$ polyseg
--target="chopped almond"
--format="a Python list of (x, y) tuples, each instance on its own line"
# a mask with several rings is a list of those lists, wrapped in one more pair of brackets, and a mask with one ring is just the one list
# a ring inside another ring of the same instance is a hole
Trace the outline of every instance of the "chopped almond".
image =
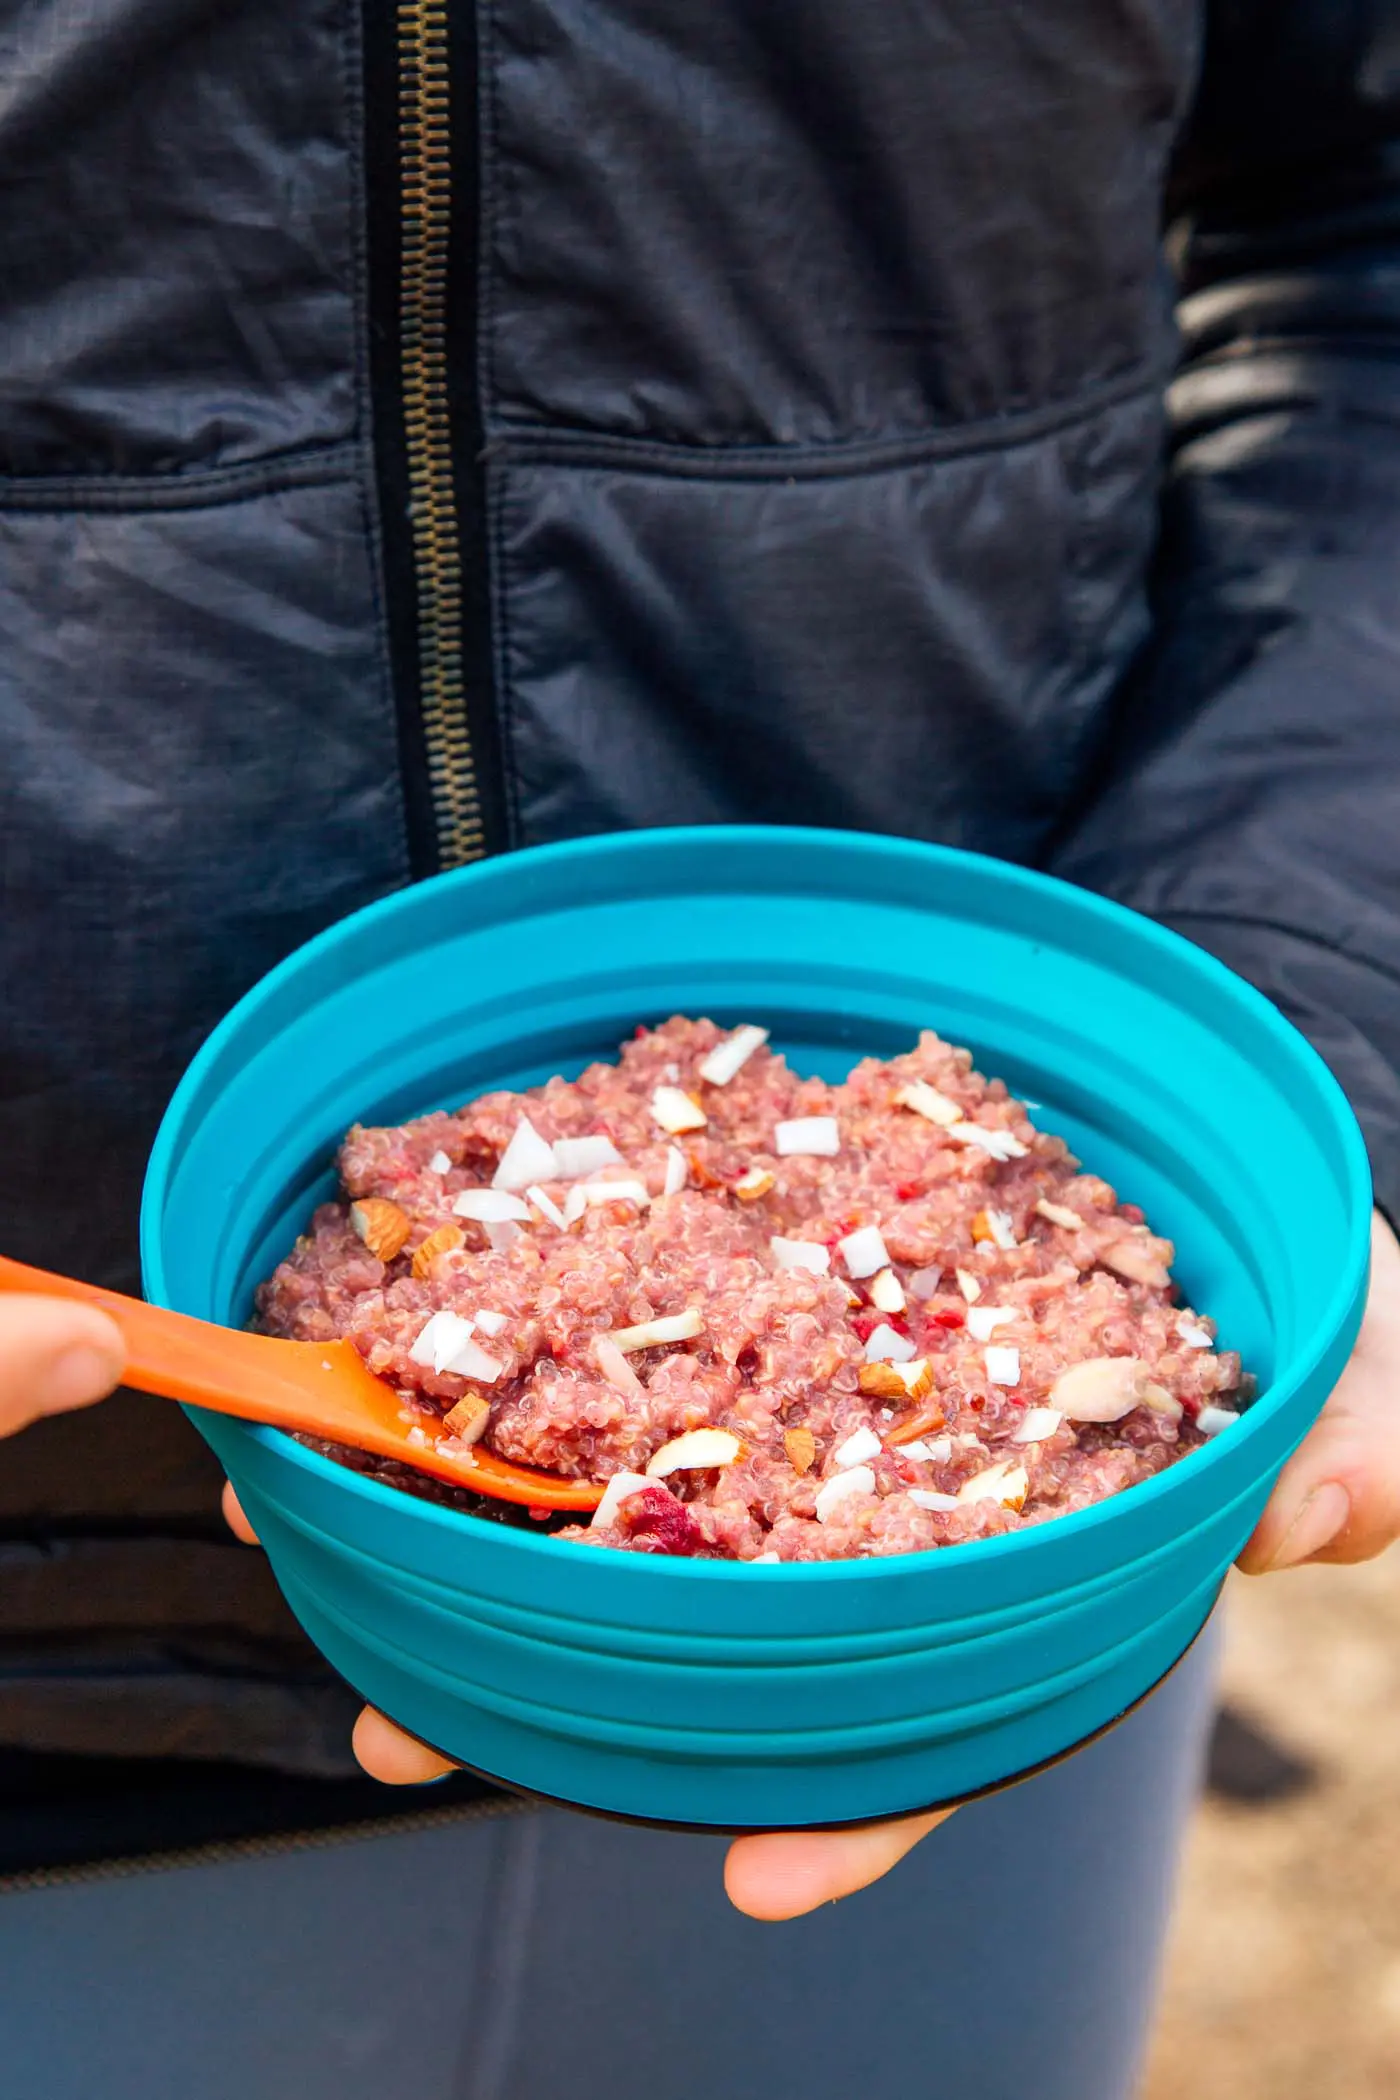
[(1171, 1281), (1167, 1264), (1175, 1253), (1170, 1243), (1145, 1232), (1132, 1234), (1112, 1244), (1099, 1255), (1100, 1262), (1125, 1280), (1155, 1289), (1165, 1289)]
[(926, 1359), (919, 1358), (903, 1362), (877, 1361), (862, 1365), (858, 1375), (859, 1390), (868, 1396), (904, 1404), (922, 1399), (932, 1387), (932, 1374)]
[(971, 1224), (971, 1235), (974, 1243), (994, 1242), (995, 1237), (987, 1210), (983, 1209), (974, 1214)]
[(609, 1338), (620, 1351), (627, 1354), (694, 1338), (702, 1332), (705, 1323), (699, 1307), (691, 1307), (681, 1314), (651, 1320), (626, 1329), (613, 1331)]
[(893, 1447), (917, 1443), (927, 1435), (936, 1435), (946, 1427), (946, 1418), (940, 1403), (935, 1401), (889, 1431), (885, 1441)]
[(742, 1202), (754, 1202), (767, 1195), (775, 1185), (775, 1177), (770, 1171), (760, 1168), (753, 1168), (746, 1172), (734, 1185), (734, 1195)]
[(783, 1441), (786, 1453), (793, 1468), (800, 1475), (806, 1475), (815, 1461), (816, 1447), (814, 1434), (809, 1427), (802, 1425), (785, 1430)]
[(413, 1253), (410, 1272), (416, 1280), (423, 1281), (431, 1277), (434, 1263), (439, 1256), (458, 1250), (464, 1245), (465, 1236), (461, 1228), (454, 1224), (445, 1224), (427, 1236)]
[(1152, 1412), (1179, 1423), (1184, 1412), (1182, 1404), (1168, 1389), (1154, 1382), (1149, 1382), (1143, 1389), (1141, 1404)]
[(994, 1501), (1006, 1508), (1019, 1512), (1028, 1496), (1029, 1482), (1025, 1467), (1003, 1461), (986, 1468), (962, 1484), (957, 1493), (957, 1501), (964, 1503)]
[(630, 1394), (641, 1394), (644, 1390), (642, 1383), (622, 1352), (609, 1337), (600, 1334), (593, 1339), (593, 1354), (598, 1367), (605, 1379), (619, 1391)]
[(959, 1289), (965, 1301), (970, 1304), (976, 1303), (982, 1293), (982, 1284), (974, 1275), (962, 1269), (956, 1269), (955, 1274)]
[(743, 1448), (739, 1439), (730, 1432), (717, 1427), (700, 1427), (684, 1433), (662, 1446), (647, 1460), (646, 1473), (653, 1478), (664, 1477), (675, 1471), (701, 1470), (729, 1466), (740, 1456)]
[(404, 1247), (412, 1229), (409, 1217), (393, 1202), (380, 1198), (366, 1198), (350, 1205), (350, 1221), (353, 1229), (374, 1257), (386, 1264), (394, 1260)]
[(488, 1401), (480, 1394), (469, 1394), (456, 1404), (444, 1418), (444, 1426), (450, 1434), (460, 1441), (471, 1444), (479, 1441), (485, 1430), (489, 1419), (490, 1409)]
[(1144, 1364), (1133, 1356), (1091, 1358), (1068, 1368), (1055, 1381), (1048, 1396), (1051, 1405), (1072, 1421), (1105, 1423), (1120, 1420), (1144, 1402), (1148, 1380)]

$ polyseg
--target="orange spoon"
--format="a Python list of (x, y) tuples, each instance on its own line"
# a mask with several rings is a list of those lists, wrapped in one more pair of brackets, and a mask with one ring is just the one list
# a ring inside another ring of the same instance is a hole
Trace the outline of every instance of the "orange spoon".
[(228, 1329), (0, 1257), (0, 1290), (79, 1299), (110, 1314), (123, 1332), (130, 1357), (123, 1381), (139, 1390), (370, 1452), (491, 1498), (540, 1509), (587, 1511), (601, 1502), (604, 1486), (521, 1467), (477, 1447), (446, 1451), (441, 1430), (425, 1417), (415, 1418), (427, 1444), (408, 1440), (414, 1422), (400, 1419), (402, 1403), (394, 1388), (370, 1372), (350, 1342), (312, 1343), (287, 1341)]

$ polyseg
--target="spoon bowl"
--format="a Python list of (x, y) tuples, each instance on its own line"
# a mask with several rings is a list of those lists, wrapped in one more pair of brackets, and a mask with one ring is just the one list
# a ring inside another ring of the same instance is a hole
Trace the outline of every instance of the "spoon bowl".
[(79, 1299), (108, 1313), (119, 1325), (129, 1349), (124, 1382), (139, 1390), (390, 1459), (485, 1497), (543, 1510), (588, 1511), (600, 1502), (604, 1486), (525, 1468), (443, 1434), (442, 1424), (408, 1411), (392, 1386), (371, 1373), (350, 1342), (292, 1342), (222, 1327), (0, 1257), (0, 1291)]

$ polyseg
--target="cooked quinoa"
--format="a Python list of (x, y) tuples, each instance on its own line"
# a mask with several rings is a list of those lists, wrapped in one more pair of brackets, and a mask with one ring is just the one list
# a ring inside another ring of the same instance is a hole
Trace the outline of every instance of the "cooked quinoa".
[(499, 1093), (392, 1128), (353, 1128), (340, 1151), (342, 1199), (324, 1206), (257, 1298), (261, 1330), (303, 1340), (348, 1337), (411, 1408), (521, 1464), (613, 1485), (593, 1522), (558, 1534), (627, 1550), (744, 1559), (825, 1560), (922, 1550), (1017, 1530), (1100, 1500), (1169, 1466), (1231, 1420), (1243, 1387), (1238, 1356), (1216, 1349), (1213, 1324), (1181, 1305), (1169, 1271), (1174, 1251), (995, 1081), (931, 1032), (904, 1057), (860, 1063), (840, 1086), (795, 1076), (756, 1028), (731, 1032), (679, 1017), (636, 1034), (613, 1062), (523, 1093)]

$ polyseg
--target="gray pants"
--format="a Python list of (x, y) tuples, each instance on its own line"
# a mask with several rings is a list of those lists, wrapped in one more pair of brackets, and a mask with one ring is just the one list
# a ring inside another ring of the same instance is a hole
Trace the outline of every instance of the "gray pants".
[(1197, 1785), (1210, 1701), (1213, 1644), (1209, 1636), (1151, 1702), (1116, 1732), (1037, 1781), (962, 1811), (881, 1886), (810, 1918), (777, 1927), (740, 1919), (721, 1894), (719, 1841), (641, 1831), (559, 1812), (520, 1813), (219, 1866), (201, 1866), (0, 1897), (0, 2055), (5, 2093), (59, 2100), (635, 2100), (1125, 2100), (1134, 2087), (1152, 2004), (1179, 1840)]

